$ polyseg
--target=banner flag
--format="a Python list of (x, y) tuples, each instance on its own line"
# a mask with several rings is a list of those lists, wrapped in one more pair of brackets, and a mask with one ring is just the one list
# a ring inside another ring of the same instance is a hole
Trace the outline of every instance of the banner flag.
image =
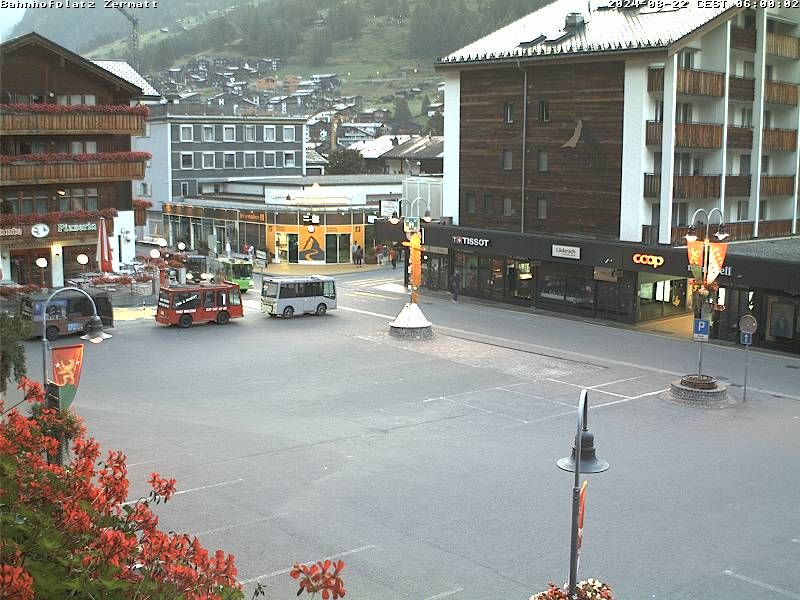
[(709, 243), (708, 272), (706, 278), (706, 282), (709, 283), (713, 282), (719, 275), (723, 267), (728, 244), (726, 243)]
[(52, 359), (54, 383), (60, 387), (60, 392), (61, 408), (65, 409), (69, 408), (74, 399), (79, 383), (82, 366), (84, 345), (75, 345), (52, 348)]
[(687, 242), (688, 259), (689, 265), (694, 279), (699, 282), (702, 282), (702, 277), (704, 254), (704, 242), (696, 240)]

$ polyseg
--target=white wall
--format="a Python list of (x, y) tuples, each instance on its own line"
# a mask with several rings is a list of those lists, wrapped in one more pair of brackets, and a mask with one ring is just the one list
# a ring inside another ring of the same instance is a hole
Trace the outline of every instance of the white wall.
[(460, 72), (447, 70), (445, 74), (444, 150), (443, 173), (443, 204), (442, 208), (443, 216), (453, 217), (453, 223), (458, 225), (459, 217), (460, 161)]
[[(151, 201), (154, 205), (149, 211), (156, 213), (150, 221), (161, 224), (162, 203), (171, 201), (171, 190), (172, 186), (171, 173), (171, 143), (169, 122), (150, 122), (149, 127), (149, 137), (133, 136), (131, 140), (132, 150), (148, 152), (153, 156), (145, 170), (145, 179), (132, 182), (133, 197)], [(140, 181), (148, 182), (151, 187), (151, 197), (139, 195), (139, 185)]]
[(650, 217), (650, 203), (644, 200), (644, 172), (653, 172), (652, 160), (653, 154), (647, 150), (645, 135), (647, 119), (654, 119), (654, 103), (649, 99), (647, 91), (648, 62), (640, 59), (633, 59), (625, 62), (623, 137), (622, 172), (619, 240), (641, 242), (643, 224), (648, 224)]

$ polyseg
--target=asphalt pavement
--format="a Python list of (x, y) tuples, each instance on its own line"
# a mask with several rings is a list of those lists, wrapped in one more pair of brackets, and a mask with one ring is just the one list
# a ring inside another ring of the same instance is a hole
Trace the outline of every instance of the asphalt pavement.
[[(743, 352), (736, 347), (707, 345), (703, 370), (730, 382), (733, 403), (725, 409), (700, 409), (670, 402), (664, 392), (678, 375), (696, 370), (696, 344), (685, 339), (471, 302), (452, 303), (446, 295), (424, 294), (420, 305), (437, 332), (434, 341), (404, 341), (388, 336), (388, 322), (407, 300), (399, 268), (339, 276), (339, 309), (321, 318), (270, 319), (259, 313), (257, 294), (245, 295), (246, 317), (223, 326), (203, 324), (185, 330), (155, 325), (151, 317), (119, 322), (109, 343), (88, 347), (76, 408), (104, 449), (122, 449), (128, 455), (131, 499), (147, 493), (146, 478), (152, 470), (177, 478), (179, 494), (158, 510), (162, 528), (196, 534), (206, 546), (233, 552), (247, 590), (262, 582), (272, 598), (290, 598), (297, 589), (288, 574), (293, 562), (342, 557), (348, 597), (364, 599), (523, 599), (567, 578), (572, 476), (556, 468), (555, 461), (570, 452), (580, 389), (589, 389), (591, 425), (599, 457), (611, 463), (609, 471), (589, 478), (584, 538), (579, 576), (608, 580), (620, 598), (699, 599), (721, 598), (800, 599), (800, 524), (796, 506), (800, 485), (796, 476), (800, 445), (800, 358), (751, 351), (748, 402), (741, 403)], [(30, 371), (38, 373), (39, 347), (30, 343)]]

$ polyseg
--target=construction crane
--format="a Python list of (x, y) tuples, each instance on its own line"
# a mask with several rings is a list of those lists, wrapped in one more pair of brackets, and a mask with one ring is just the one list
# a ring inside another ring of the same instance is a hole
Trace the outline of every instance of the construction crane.
[(139, 18), (135, 16), (123, 8), (116, 7), (131, 23), (132, 28), (128, 43), (130, 60), (134, 69), (139, 70)]

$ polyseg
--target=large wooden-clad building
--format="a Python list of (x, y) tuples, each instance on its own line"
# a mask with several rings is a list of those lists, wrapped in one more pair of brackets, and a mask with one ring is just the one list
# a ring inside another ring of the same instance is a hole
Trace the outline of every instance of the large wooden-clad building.
[(686, 267), (665, 260), (676, 260), (670, 246), (681, 246), (695, 211), (719, 209), (730, 233), (729, 266), (720, 278), (720, 310), (727, 310), (716, 331), (720, 338), (736, 339), (738, 315), (752, 311), (768, 324), (773, 314), (794, 312), (790, 335), (764, 327), (757, 342), (800, 351), (800, 281), (783, 275), (800, 266), (800, 257), (789, 251), (776, 258), (772, 284), (755, 272), (769, 267), (733, 258), (746, 253), (769, 262), (769, 253), (742, 250), (764, 238), (798, 238), (798, 208), (800, 40), (800, 11), (792, 8), (738, 8), (729, 3), (656, 8), (644, 3), (579, 2), (556, 0), (541, 9), (437, 61), (436, 67), (445, 78), (443, 215), (453, 216), (453, 225), (428, 227), (427, 282), (433, 287), (446, 287), (448, 274), (460, 272), (464, 294), (598, 318), (634, 323), (691, 312)]
[(136, 105), (137, 99), (156, 93), (128, 64), (117, 60), (92, 62), (34, 33), (4, 42), (0, 47), (0, 224), (0, 279), (58, 287), (84, 267), (75, 260), (80, 253), (89, 256), (90, 262), (85, 268), (92, 271), (95, 261), (99, 219), (106, 219), (115, 263), (133, 259), (135, 254), (131, 182), (143, 177), (149, 154), (131, 151), (131, 135), (143, 133), (147, 109)]

